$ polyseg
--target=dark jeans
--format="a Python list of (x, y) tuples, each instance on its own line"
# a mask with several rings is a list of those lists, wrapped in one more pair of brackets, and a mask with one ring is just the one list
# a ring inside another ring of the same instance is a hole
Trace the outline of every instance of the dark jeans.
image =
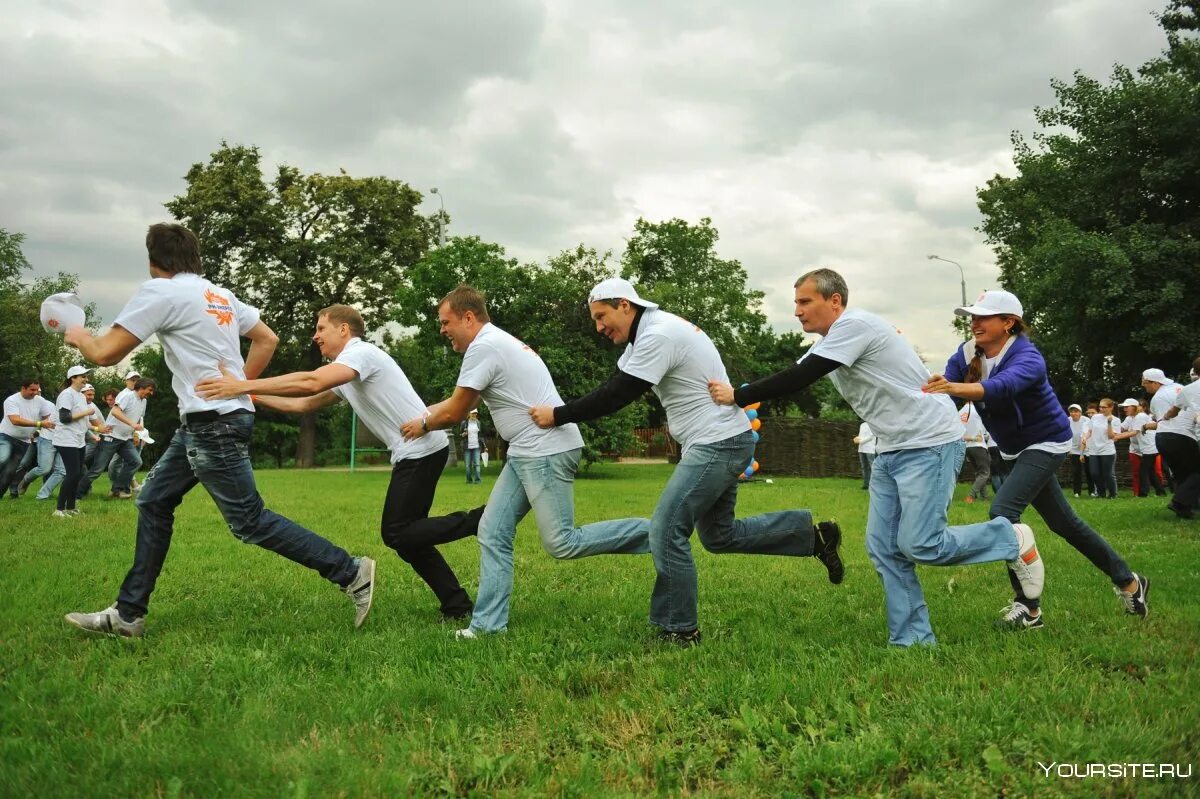
[(1115, 454), (1110, 455), (1092, 455), (1088, 457), (1088, 464), (1096, 494), (1101, 497), (1117, 497), (1117, 490), (1115, 468)]
[(977, 446), (967, 446), (964, 459), (969, 460), (974, 469), (975, 477), (968, 496), (977, 499), (987, 498), (987, 488), (991, 474), (990, 457), (986, 448)]
[(875, 453), (867, 453), (859, 452), (860, 465), (863, 479), (862, 488), (869, 489), (870, 480), (872, 468), (875, 457)]
[(998, 492), (1003, 484), (1009, 471), (1009, 462), (1004, 460), (998, 447), (990, 446), (988, 449), (990, 464), (990, 481), (994, 492)]
[(73, 447), (54, 445), (64, 467), (66, 475), (61, 484), (57, 501), (57, 510), (70, 510), (75, 508), (77, 488), (83, 473), (83, 462), (85, 447)]
[(5, 491), (11, 484), (15, 484), (19, 478), (18, 474), (20, 467), (29, 447), (28, 441), (11, 437), (6, 434), (0, 433), (0, 498), (2, 498)]
[(398, 461), (393, 467), (383, 510), (381, 525), (382, 540), (416, 571), (438, 597), (442, 614), (450, 617), (469, 616), (474, 608), (472, 602), (436, 546), (476, 534), (484, 506), (439, 517), (428, 517), (439, 479), (447, 463), (449, 451), (448, 447), (421, 458)]
[(93, 482), (109, 468), (114, 456), (119, 457), (122, 467), (116, 477), (112, 479), (112, 491), (129, 491), (131, 478), (142, 464), (142, 460), (132, 440), (117, 439), (110, 436), (103, 436), (97, 446), (91, 463), (85, 475), (81, 480), (78, 489), (78, 498), (84, 498), (90, 491)]
[[(136, 502), (139, 511), (134, 562), (120, 589), (116, 608), (126, 620), (144, 615), (171, 543), (175, 509), (194, 486), (201, 484), (215, 502), (232, 534), (246, 544), (255, 544), (312, 569), (342, 588), (352, 583), (358, 571), (354, 560), (346, 551), (296, 523), (266, 508), (256, 486), (248, 452), (255, 416), (250, 412), (234, 412), (209, 422), (182, 425), (150, 473)], [(74, 488), (68, 489), (65, 482), (59, 496), (74, 499)]]
[(1175, 433), (1159, 433), (1156, 438), (1157, 446), (1160, 452), (1174, 476), (1174, 497), (1171, 505), (1177, 508), (1195, 510), (1200, 500), (1200, 444), (1192, 437)]
[(1149, 496), (1151, 487), (1158, 496), (1166, 495), (1158, 471), (1157, 464), (1160, 456), (1155, 453), (1141, 455), (1138, 475), (1136, 477), (1140, 490), (1140, 496), (1145, 497)]
[[(1126, 563), (1107, 541), (1077, 516), (1066, 499), (1056, 479), (1056, 472), (1066, 455), (1034, 450), (1026, 450), (1010, 463), (1012, 467), (1004, 484), (994, 499), (989, 511), (992, 518), (1003, 517), (1015, 523), (1019, 521), (1023, 512), (1031, 505), (1043, 519), (1049, 529), (1064, 539), (1091, 561), (1097, 568), (1109, 576), (1115, 586), (1123, 587), (1133, 580), (1132, 573)], [(1015, 593), (1015, 600), (1032, 609), (1040, 606), (1040, 601), (1025, 598), (1015, 575), (1010, 569), (1008, 574)]]
[(1077, 497), (1081, 494), (1085, 475), (1087, 475), (1087, 488), (1089, 495), (1092, 491), (1091, 481), (1085, 457), (1078, 454), (1069, 454), (1068, 457), (1070, 461), (1071, 471), (1071, 483), (1073, 492)]

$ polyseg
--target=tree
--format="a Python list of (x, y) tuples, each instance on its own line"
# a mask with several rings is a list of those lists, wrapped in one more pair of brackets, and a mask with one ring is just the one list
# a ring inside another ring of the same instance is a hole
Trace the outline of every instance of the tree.
[(1061, 398), (1096, 397), (1136, 385), (1141, 371), (1151, 365), (1181, 375), (1197, 352), (1200, 308), (1200, 136), (1200, 44), (1195, 37), (1197, 1), (1175, 0), (1160, 17), (1170, 45), (1165, 53), (1134, 72), (1118, 65), (1106, 85), (1076, 72), (1072, 82), (1052, 82), (1058, 104), (1035, 112), (1043, 128), (1028, 142), (1014, 133), (1016, 177), (995, 176), (978, 194), (984, 233), (996, 252), (1003, 285), (1021, 297)]
[[(311, 337), (319, 309), (335, 303), (352, 304), (362, 313), (368, 328), (377, 328), (391, 316), (391, 305), (406, 271), (424, 255), (434, 231), (430, 221), (415, 211), (423, 196), (404, 182), (384, 177), (354, 178), (343, 172), (336, 175), (304, 174), (292, 166), (280, 166), (270, 184), (264, 181), (258, 148), (222, 144), (206, 164), (193, 164), (186, 177), (187, 190), (164, 205), (176, 218), (195, 232), (201, 241), (206, 277), (237, 290), (240, 299), (260, 308), (265, 322), (281, 337), (272, 371), (311, 370), (321, 365), (321, 356)], [(318, 423), (314, 413), (301, 416), (295, 464), (306, 467), (314, 465)]]
[[(22, 282), (22, 273), (31, 267), (21, 250), (25, 235), (0, 229), (0, 343), (0, 391), (11, 393), (24, 379), (35, 378), (41, 381), (44, 395), (51, 399), (58, 393), (70, 365), (80, 362), (79, 352), (63, 344), (62, 336), (45, 333), (40, 322), (40, 307), (42, 300), (54, 293), (77, 290), (79, 281), (77, 276), (60, 272), (54, 277), (38, 278), (28, 285)], [(94, 303), (85, 306), (86, 324), (94, 329), (98, 324)]]

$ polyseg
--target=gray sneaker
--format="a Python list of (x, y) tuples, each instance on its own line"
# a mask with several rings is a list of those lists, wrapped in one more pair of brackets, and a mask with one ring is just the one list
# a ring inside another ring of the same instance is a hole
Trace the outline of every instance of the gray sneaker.
[(65, 615), (65, 621), (85, 631), (120, 637), (142, 637), (144, 633), (144, 617), (140, 617), (131, 622), (122, 621), (115, 604), (103, 610), (92, 613), (73, 612)]
[(355, 627), (359, 629), (363, 624), (372, 606), (376, 564), (374, 560), (368, 557), (361, 557), (357, 575), (352, 583), (342, 589), (352, 600), (356, 607)]

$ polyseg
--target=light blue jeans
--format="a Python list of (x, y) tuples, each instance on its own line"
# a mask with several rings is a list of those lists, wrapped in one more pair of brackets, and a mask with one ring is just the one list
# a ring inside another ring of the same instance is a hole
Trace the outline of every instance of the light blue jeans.
[(66, 475), (65, 466), (58, 457), (50, 436), (38, 436), (37, 447), (37, 454), (38, 460), (36, 468), (29, 471), (23, 481), (30, 484), (40, 475), (44, 477), (43, 484), (36, 495), (36, 499), (41, 500), (49, 499), (56, 487), (62, 482)]
[(491, 633), (506, 630), (513, 582), (513, 544), (518, 523), (533, 509), (543, 549), (555, 559), (572, 559), (601, 554), (644, 554), (650, 551), (648, 540), (650, 520), (635, 518), (605, 521), (578, 527), (574, 523), (573, 483), (579, 464), (581, 448), (549, 456), (535, 457), (508, 457), (491, 493), (479, 525), (478, 538), (481, 550), (480, 583), (470, 628), (477, 633)]
[(987, 522), (953, 527), (948, 526), (947, 510), (965, 453), (965, 442), (958, 441), (936, 446), (877, 454), (872, 471), (866, 540), (867, 552), (883, 583), (890, 645), (936, 644), (927, 609), (916, 573), (916, 565), (961, 565), (1014, 560), (1018, 555), (1018, 545), (1012, 522), (1000, 517)]
[(479, 447), (473, 448), (468, 447), (464, 449), (464, 460), (467, 483), (481, 483), (480, 460), (481, 451)]
[(804, 510), (791, 510), (767, 513), (741, 519), (735, 519), (738, 478), (752, 458), (754, 447), (753, 434), (748, 431), (719, 442), (693, 445), (685, 452), (660, 496), (650, 524), (650, 544), (657, 576), (651, 600), (650, 622), (667, 631), (684, 632), (698, 629), (698, 589), (697, 574), (689, 540), (695, 528), (705, 549), (716, 554), (734, 553), (809, 556), (813, 554), (814, 532), (811, 512)]

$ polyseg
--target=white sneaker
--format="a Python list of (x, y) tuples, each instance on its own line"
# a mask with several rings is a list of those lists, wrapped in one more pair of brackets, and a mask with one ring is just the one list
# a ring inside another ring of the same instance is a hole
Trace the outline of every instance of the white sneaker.
[(70, 518), (71, 514), (68, 513), (62, 510), (56, 510), (52, 513), (52, 517), (63, 518)]
[(355, 627), (360, 628), (364, 622), (372, 606), (376, 564), (374, 560), (368, 557), (361, 557), (357, 576), (351, 584), (341, 590), (352, 599), (356, 607)]
[(65, 621), (85, 631), (121, 637), (142, 637), (144, 633), (144, 617), (140, 617), (131, 622), (122, 621), (115, 604), (103, 610), (92, 613), (73, 612), (65, 615)]
[(460, 629), (455, 632), (455, 640), (473, 640), (483, 637), (469, 628), (464, 629)]
[(1021, 585), (1023, 595), (1030, 599), (1040, 598), (1044, 585), (1044, 565), (1036, 546), (1035, 538), (1030, 527), (1025, 524), (1017, 523), (1013, 525), (1017, 540), (1019, 554), (1017, 558), (1008, 562), (1009, 568), (1013, 571)]
[(77, 508), (68, 509), (62, 512), (70, 516), (77, 516), (81, 515), (81, 510)]

